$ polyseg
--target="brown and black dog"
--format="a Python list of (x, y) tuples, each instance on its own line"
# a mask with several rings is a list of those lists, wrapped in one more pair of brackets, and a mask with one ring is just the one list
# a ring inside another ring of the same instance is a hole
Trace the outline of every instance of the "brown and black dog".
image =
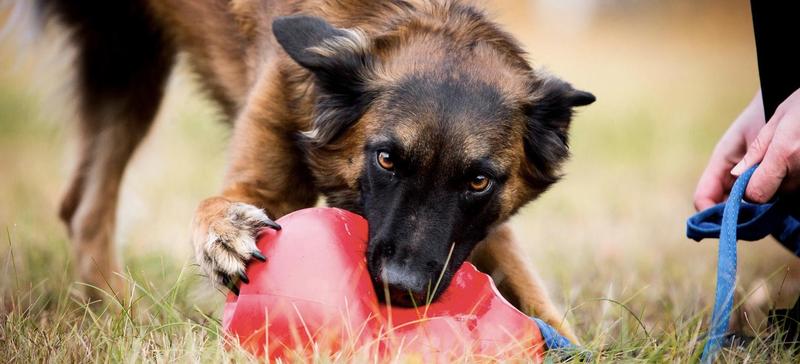
[[(568, 157), (567, 134), (574, 107), (593, 103), (594, 96), (531, 68), (517, 42), (472, 5), (460, 1), (404, 0), (39, 0), (42, 9), (71, 29), (77, 52), (82, 144), (80, 162), (59, 213), (68, 226), (74, 245), (79, 279), (102, 287), (118, 268), (111, 247), (120, 180), (132, 152), (147, 133), (157, 111), (177, 53), (185, 52), (195, 72), (233, 125), (229, 164), (222, 193), (201, 202), (194, 217), (192, 237), (198, 263), (215, 283), (235, 289), (234, 282), (248, 280), (243, 270), (250, 259), (264, 259), (255, 246), (254, 235), (261, 227), (278, 227), (271, 219), (315, 204), (321, 194), (329, 204), (363, 214), (369, 222), (368, 268), (376, 286), (387, 287), (393, 302), (407, 304), (430, 293), (435, 297), (448, 285), (453, 273), (467, 258), (502, 281), (497, 283), (510, 301), (528, 313), (536, 315), (576, 339), (534, 274), (506, 222), (520, 208), (558, 180), (560, 165)], [(428, 292), (441, 277), (437, 292)]]

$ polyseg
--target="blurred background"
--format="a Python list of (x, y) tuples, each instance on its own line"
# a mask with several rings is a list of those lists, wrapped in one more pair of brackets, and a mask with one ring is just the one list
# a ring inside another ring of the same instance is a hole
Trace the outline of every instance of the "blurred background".
[[(753, 96), (759, 85), (748, 1), (742, 0), (494, 0), (485, 5), (496, 20), (522, 41), (533, 63), (596, 95), (599, 101), (581, 110), (572, 125), (572, 157), (563, 180), (513, 220), (534, 264), (558, 301), (568, 308), (579, 333), (597, 338), (633, 324), (628, 315), (635, 314), (651, 334), (693, 329), (686, 317), (705, 318), (713, 298), (716, 242), (695, 243), (684, 237), (684, 221), (692, 212), (693, 188), (718, 137)], [(10, 7), (0, 9), (0, 241), (0, 294), (12, 295), (11, 285), (60, 289), (69, 284), (69, 251), (66, 232), (56, 215), (59, 198), (76, 159), (69, 124), (75, 113), (70, 98), (70, 53), (63, 31), (49, 24), (43, 31), (9, 23)], [(130, 165), (124, 180), (117, 232), (118, 246), (132, 274), (156, 285), (191, 261), (188, 226), (196, 203), (218, 191), (226, 159), (227, 131), (214, 107), (202, 96), (184, 65), (173, 76), (156, 125)], [(788, 305), (798, 296), (791, 286), (780, 294), (776, 290), (796, 260), (773, 241), (740, 244), (740, 291), (745, 296), (762, 277), (773, 284), (772, 295)], [(222, 295), (205, 298), (207, 307), (219, 307)]]

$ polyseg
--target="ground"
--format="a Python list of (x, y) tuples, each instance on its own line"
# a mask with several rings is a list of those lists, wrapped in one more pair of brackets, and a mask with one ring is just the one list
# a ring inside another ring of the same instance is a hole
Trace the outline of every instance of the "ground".
[[(693, 211), (691, 198), (695, 183), (716, 140), (758, 88), (755, 54), (748, 5), (745, 1), (616, 2), (614, 6), (598, 6), (599, 1), (568, 5), (576, 2), (507, 0), (490, 3), (493, 15), (523, 42), (533, 62), (596, 94), (599, 102), (580, 111), (573, 124), (572, 155), (564, 180), (512, 220), (534, 263), (596, 361), (686, 362), (698, 358), (713, 299), (716, 242), (694, 243), (684, 237), (684, 221)], [(226, 351), (219, 321), (224, 294), (209, 289), (189, 253), (188, 226), (197, 201), (218, 191), (226, 157), (227, 130), (208, 101), (197, 95), (195, 84), (184, 68), (170, 81), (168, 96), (153, 132), (136, 156), (126, 176), (119, 211), (118, 241), (137, 300), (105, 311), (87, 308), (73, 298), (78, 285), (71, 280), (69, 247), (64, 226), (56, 219), (56, 205), (74, 160), (69, 128), (72, 106), (68, 101), (65, 52), (54, 46), (64, 34), (51, 29), (41, 35), (0, 33), (0, 328), (0, 358), (4, 361), (215, 362), (249, 358), (237, 349)], [(798, 293), (778, 290), (785, 277), (799, 268), (796, 260), (772, 240), (740, 244), (740, 296), (747, 297), (765, 279), (778, 305), (788, 305)], [(759, 330), (760, 337), (748, 346), (724, 351), (723, 361), (798, 362)], [(368, 360), (367, 354), (357, 352), (338, 356), (319, 354), (318, 362)], [(0, 10), (0, 26), (8, 13)]]

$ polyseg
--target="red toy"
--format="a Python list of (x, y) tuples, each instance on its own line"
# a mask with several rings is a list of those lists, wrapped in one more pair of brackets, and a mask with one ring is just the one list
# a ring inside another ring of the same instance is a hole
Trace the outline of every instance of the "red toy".
[(340, 209), (328, 208), (313, 208), (294, 212), (279, 219), (280, 231), (264, 230), (257, 244), (268, 259), (266, 263), (252, 262), (246, 271), (251, 283), (240, 285), (240, 296), (229, 294), (223, 313), (223, 326), (228, 333), (237, 338), (243, 347), (259, 356), (267, 352), (270, 357), (287, 357), (312, 354), (314, 347), (334, 351), (371, 345), (378, 355), (393, 355), (395, 350), (405, 354), (413, 353), (427, 359), (442, 361), (472, 355), (525, 358), (540, 361), (543, 355), (544, 344), (538, 328), (534, 322), (502, 298), (490, 278), (467, 262), (458, 270), (450, 285), (437, 302), (416, 308), (391, 307), (378, 303), (366, 267), (367, 222), (360, 216)]

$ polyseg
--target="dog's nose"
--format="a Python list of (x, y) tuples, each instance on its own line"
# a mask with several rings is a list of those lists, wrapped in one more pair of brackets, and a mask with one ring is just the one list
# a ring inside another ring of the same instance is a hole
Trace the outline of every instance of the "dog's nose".
[(396, 263), (391, 262), (387, 262), (383, 267), (381, 271), (381, 282), (384, 287), (377, 287), (379, 291), (388, 291), (388, 295), (387, 300), (391, 300), (391, 303), (404, 306), (421, 305), (425, 304), (426, 300), (428, 280), (424, 275), (420, 273)]

